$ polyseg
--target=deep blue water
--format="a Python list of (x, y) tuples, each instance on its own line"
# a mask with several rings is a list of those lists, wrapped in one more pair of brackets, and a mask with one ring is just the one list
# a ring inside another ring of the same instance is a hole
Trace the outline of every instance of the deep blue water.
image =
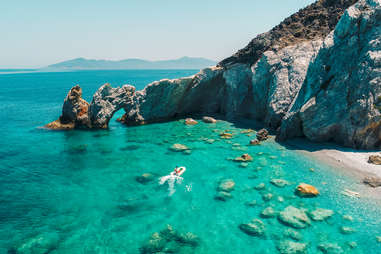
[[(289, 205), (312, 212), (317, 207), (334, 210), (334, 216), (323, 222), (313, 221), (306, 229), (293, 229), (303, 236), (298, 242), (307, 244), (306, 253), (322, 253), (318, 245), (331, 244), (336, 247), (335, 253), (381, 253), (381, 243), (377, 242), (376, 236), (381, 236), (380, 206), (371, 199), (346, 197), (340, 193), (346, 188), (361, 192), (362, 185), (332, 168), (279, 145), (271, 139), (258, 146), (247, 145), (253, 134), (241, 133), (247, 126), (221, 121), (216, 124), (205, 124), (201, 122), (194, 126), (186, 126), (180, 121), (135, 127), (126, 127), (112, 120), (108, 131), (47, 131), (38, 127), (58, 118), (65, 95), (73, 85), (80, 84), (83, 90), (83, 96), (88, 101), (99, 86), (107, 82), (115, 86), (132, 83), (140, 89), (150, 82), (164, 78), (175, 78), (194, 74), (196, 70), (156, 71), (123, 71), (87, 71), (52, 73), (21, 73), (0, 75), (0, 197), (0, 253), (139, 253), (139, 249), (149, 238), (152, 233), (162, 230), (169, 224), (180, 233), (192, 232), (200, 238), (196, 248), (175, 241), (166, 244), (181, 253), (277, 253), (280, 243), (291, 239), (284, 235), (291, 228), (279, 222), (277, 218), (263, 218), (259, 215), (264, 208), (272, 207), (277, 213)], [(176, 192), (170, 197), (167, 185), (159, 185), (158, 178), (167, 174), (177, 165), (187, 166), (182, 183), (175, 186)], [(265, 225), (265, 237), (248, 236), (238, 228), (238, 224), (250, 222), (254, 218), (260, 219)], [(219, 180), (232, 178), (236, 184), (231, 198), (225, 202), (214, 199)], [(301, 198), (294, 195), (294, 190), (299, 182), (314, 184), (322, 194), (314, 198)], [(247, 152), (254, 157), (254, 161), (245, 166), (230, 159)], [(190, 147), (190, 153), (174, 152), (169, 149), (176, 142)], [(154, 174), (154, 180), (145, 184), (138, 183), (135, 178), (144, 173)], [(271, 185), (270, 179), (286, 179), (291, 184), (282, 188)], [(226, 130), (235, 134), (233, 139), (225, 140), (219, 138), (219, 133)], [(355, 233), (343, 234), (340, 229), (343, 225), (355, 229)], [(261, 182), (267, 186), (262, 190), (253, 189)], [(262, 199), (270, 192), (274, 196), (269, 200)], [(258, 203), (253, 207), (246, 204), (254, 200)], [(353, 221), (347, 220), (342, 216), (353, 216)]]

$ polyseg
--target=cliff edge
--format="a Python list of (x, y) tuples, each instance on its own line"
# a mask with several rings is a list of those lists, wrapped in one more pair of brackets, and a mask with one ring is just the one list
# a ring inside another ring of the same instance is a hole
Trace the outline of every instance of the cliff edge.
[(88, 122), (84, 123), (81, 119), (71, 119), (74, 128), (107, 128), (108, 122), (116, 111), (123, 108), (125, 113), (121, 121), (129, 125), (136, 125), (169, 120), (197, 113), (202, 114), (220, 114), (229, 119), (240, 117), (255, 119), (262, 122), (279, 133), (278, 138), (283, 139), (299, 136), (304, 136), (313, 141), (333, 141), (340, 144), (356, 148), (379, 148), (381, 144), (380, 114), (381, 106), (381, 41), (380, 31), (381, 9), (379, 0), (361, 0), (352, 5), (355, 1), (333, 0), (320, 0), (288, 18), (269, 32), (259, 35), (246, 47), (233, 56), (224, 60), (215, 67), (206, 68), (193, 76), (171, 80), (162, 80), (151, 83), (140, 91), (135, 91), (134, 87), (129, 85), (117, 89), (105, 84), (98, 90), (88, 108)]

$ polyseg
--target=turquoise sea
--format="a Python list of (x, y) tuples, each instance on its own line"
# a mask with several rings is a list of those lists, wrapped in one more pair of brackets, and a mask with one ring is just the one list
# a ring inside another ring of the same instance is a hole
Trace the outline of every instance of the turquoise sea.
[[(233, 123), (221, 121), (215, 124), (201, 123), (187, 127), (182, 120), (136, 127), (125, 127), (114, 120), (124, 112), (118, 112), (111, 122), (109, 130), (89, 131), (49, 131), (38, 127), (59, 118), (64, 97), (73, 85), (80, 84), (83, 89), (84, 98), (89, 101), (98, 87), (107, 81), (116, 87), (127, 83), (136, 85), (139, 90), (150, 82), (164, 78), (175, 78), (195, 74), (196, 70), (136, 70), (121, 71), (34, 72), (26, 73), (0, 74), (0, 253), (235, 253), (302, 253), (297, 243), (306, 244), (305, 253), (381, 253), (381, 242), (377, 242), (377, 236), (381, 236), (381, 206), (374, 199), (349, 197), (340, 193), (346, 188), (357, 191), (358, 181), (343, 175), (339, 171), (275, 142), (271, 139), (257, 146), (248, 146), (248, 141), (254, 137), (255, 133), (243, 133), (251, 124), (243, 122)], [(334, 210), (334, 215), (323, 221), (310, 221), (310, 225), (301, 229), (293, 228), (281, 222), (276, 215), (290, 204), (308, 214), (318, 208)], [(159, 177), (167, 175), (177, 165), (187, 167), (182, 184), (175, 184), (175, 194), (169, 195), (168, 184), (159, 185)], [(294, 194), (295, 187), (302, 182), (312, 184), (320, 190), (320, 196), (312, 198), (301, 198)], [(235, 187), (227, 201), (216, 200), (217, 186), (222, 179), (233, 179)], [(263, 234), (259, 237), (246, 234), (238, 228), (240, 224), (249, 222), (256, 218), (263, 222)], [(248, 152), (255, 159), (247, 164), (236, 163), (231, 159)], [(169, 149), (175, 142), (189, 147), (188, 152), (175, 152)], [(268, 218), (261, 216), (261, 211), (271, 206), (276, 213)], [(273, 179), (282, 179), (288, 181), (288, 185), (279, 187), (269, 183)], [(232, 139), (220, 139), (219, 133), (227, 130), (234, 134)], [(144, 183), (139, 177), (144, 173), (151, 173)], [(169, 224), (176, 232), (168, 230)]]

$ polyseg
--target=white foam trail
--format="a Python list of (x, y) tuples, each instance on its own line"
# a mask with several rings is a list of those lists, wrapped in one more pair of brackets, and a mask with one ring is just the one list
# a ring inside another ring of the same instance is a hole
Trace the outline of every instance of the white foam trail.
[(160, 178), (159, 184), (162, 185), (166, 182), (168, 182), (169, 197), (170, 196), (172, 196), (175, 192), (175, 183), (180, 184), (182, 183), (183, 179), (182, 177), (175, 175), (170, 175), (172, 174), (168, 175), (167, 175)]

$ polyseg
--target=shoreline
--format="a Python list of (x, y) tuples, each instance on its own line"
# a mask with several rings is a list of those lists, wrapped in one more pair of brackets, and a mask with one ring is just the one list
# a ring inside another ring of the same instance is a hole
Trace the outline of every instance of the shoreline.
[(335, 173), (341, 173), (355, 180), (355, 184), (346, 188), (351, 191), (358, 192), (360, 197), (368, 197), (374, 199), (381, 200), (381, 187), (374, 188), (363, 183), (363, 179), (366, 177), (375, 176), (381, 178), (381, 165), (377, 165), (368, 163), (368, 159), (370, 155), (381, 155), (381, 151), (371, 151), (357, 150), (340, 146), (330, 143), (314, 143), (305, 139), (300, 138), (287, 141), (284, 144), (286, 147), (325, 164), (339, 171)]

